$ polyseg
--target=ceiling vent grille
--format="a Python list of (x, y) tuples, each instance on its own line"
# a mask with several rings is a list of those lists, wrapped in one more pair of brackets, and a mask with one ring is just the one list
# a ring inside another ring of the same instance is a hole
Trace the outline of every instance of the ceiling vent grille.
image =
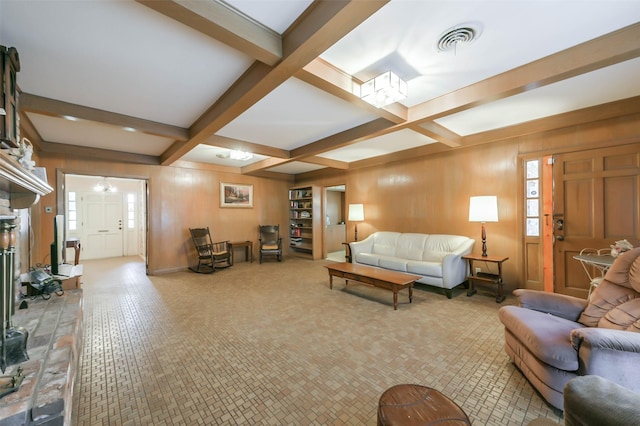
[(440, 52), (455, 52), (458, 48), (469, 44), (475, 41), (480, 36), (480, 31), (478, 27), (465, 24), (450, 29), (444, 32), (439, 38), (436, 44), (436, 50)]

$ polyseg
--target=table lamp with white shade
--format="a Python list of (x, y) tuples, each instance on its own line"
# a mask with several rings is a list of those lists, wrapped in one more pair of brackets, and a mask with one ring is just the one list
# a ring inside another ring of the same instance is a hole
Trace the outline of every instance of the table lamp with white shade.
[(469, 215), (469, 222), (482, 222), (482, 256), (487, 257), (486, 235), (485, 224), (487, 222), (498, 222), (498, 215), (497, 196), (470, 196)]

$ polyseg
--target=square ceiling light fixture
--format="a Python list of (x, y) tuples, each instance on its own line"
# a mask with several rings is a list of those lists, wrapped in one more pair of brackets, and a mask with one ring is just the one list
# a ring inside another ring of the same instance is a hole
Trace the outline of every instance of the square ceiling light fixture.
[(390, 70), (368, 81), (367, 81), (360, 86), (360, 98), (365, 101), (374, 106), (380, 108), (395, 102), (405, 99), (408, 94), (408, 90), (407, 83)]

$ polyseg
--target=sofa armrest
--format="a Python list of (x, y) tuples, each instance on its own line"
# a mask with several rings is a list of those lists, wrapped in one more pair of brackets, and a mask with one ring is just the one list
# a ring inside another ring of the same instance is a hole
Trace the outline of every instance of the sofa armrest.
[(450, 253), (445, 256), (442, 261), (442, 266), (443, 288), (450, 289), (462, 283), (467, 279), (468, 271), (468, 266), (466, 260), (462, 259), (462, 254)]
[(636, 353), (640, 358), (640, 333), (621, 330), (608, 329), (595, 327), (589, 327), (572, 330), (571, 337), (573, 346), (578, 350), (584, 345), (588, 345), (591, 350), (603, 349), (624, 352), (631, 352)]
[(520, 306), (526, 308), (554, 315), (572, 321), (576, 322), (587, 305), (587, 301), (579, 298), (555, 293), (549, 293), (535, 290), (517, 289), (512, 292), (516, 297)]
[(461, 258), (462, 256), (471, 253), (475, 242), (475, 239), (466, 239), (466, 241), (444, 257), (442, 261), (443, 287), (449, 289), (450, 289), (464, 282), (469, 274), (467, 261)]
[(608, 379), (624, 387), (640, 392), (640, 371), (637, 367), (640, 363), (640, 333), (634, 332), (593, 327), (574, 329), (571, 333), (571, 343), (578, 352), (579, 370), (579, 375), (597, 375)]
[(373, 253), (373, 233), (363, 240), (355, 242), (350, 242), (349, 246), (351, 254), (352, 263), (357, 263), (357, 255), (360, 253)]
[(599, 376), (589, 375), (574, 378), (568, 382), (564, 389), (564, 417), (566, 426), (572, 426), (593, 424), (602, 425), (625, 425), (636, 424), (640, 418), (640, 394), (634, 392)]

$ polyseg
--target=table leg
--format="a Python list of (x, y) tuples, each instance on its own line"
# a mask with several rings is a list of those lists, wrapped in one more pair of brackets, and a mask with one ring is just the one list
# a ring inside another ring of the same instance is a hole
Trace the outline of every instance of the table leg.
[(394, 310), (397, 310), (397, 306), (398, 294), (397, 289), (394, 289), (393, 292), (393, 302)]
[(334, 288), (333, 287), (333, 275), (331, 274), (329, 274), (330, 282), (330, 289)]
[(409, 287), (409, 299), (410, 303), (412, 303), (413, 289), (413, 285), (412, 283)]
[(496, 303), (500, 303), (505, 300), (505, 296), (503, 294), (503, 283), (502, 279), (499, 279), (497, 283), (498, 289), (498, 295), (496, 298)]
[(468, 261), (469, 275), (467, 278), (468, 283), (469, 287), (468, 285), (467, 297), (470, 297), (476, 293), (477, 291), (475, 288), (473, 279), (474, 275), (473, 264), (473, 260), (469, 259)]

